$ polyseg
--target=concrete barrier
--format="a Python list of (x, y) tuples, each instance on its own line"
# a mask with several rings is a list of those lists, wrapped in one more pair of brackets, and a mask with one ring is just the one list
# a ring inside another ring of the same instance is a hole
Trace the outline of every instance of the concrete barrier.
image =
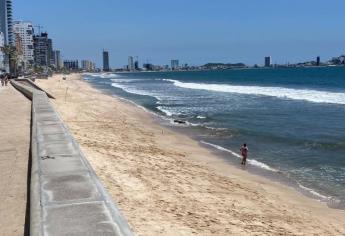
[(22, 78), (24, 79), (18, 79), (14, 80), (22, 83), (24, 83), (24, 85), (29, 85), (27, 86), (32, 87), (38, 90), (45, 92), (49, 98), (55, 99), (54, 96), (53, 96), (49, 93), (44, 90), (39, 86), (32, 81), (33, 80), (26, 78)]
[(12, 85), (26, 96), (32, 99), (32, 126), (31, 149), (32, 160), (31, 175), (30, 198), (30, 235), (108, 235), (129, 236), (133, 235), (128, 224), (102, 185), (94, 171), (79, 148), (79, 146), (72, 136), (59, 115), (55, 110), (47, 97), (46, 93), (12, 80)]

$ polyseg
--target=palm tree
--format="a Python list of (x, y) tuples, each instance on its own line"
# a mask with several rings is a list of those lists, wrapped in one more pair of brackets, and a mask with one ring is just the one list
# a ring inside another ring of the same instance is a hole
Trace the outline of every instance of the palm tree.
[(7, 63), (8, 61), (9, 65), (10, 73), (16, 73), (17, 61), (17, 52), (16, 47), (10, 45), (6, 45), (6, 46), (1, 47), (1, 51), (4, 53), (5, 57), (5, 61)]

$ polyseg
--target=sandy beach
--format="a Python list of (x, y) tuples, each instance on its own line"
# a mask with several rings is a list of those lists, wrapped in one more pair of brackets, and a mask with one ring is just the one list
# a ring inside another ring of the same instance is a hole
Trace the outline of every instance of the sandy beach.
[(252, 174), (230, 165), (187, 136), (163, 127), (154, 120), (151, 114), (132, 104), (115, 97), (103, 94), (81, 79), (81, 74), (67, 75), (67, 80), (62, 80), (62, 75), (56, 75), (46, 80), (40, 80), (36, 82), (57, 98), (52, 102), (71, 131), (106, 188), (118, 205), (136, 235), (244, 235), (345, 235), (345, 212), (328, 208), (326, 204), (307, 198), (293, 189)]

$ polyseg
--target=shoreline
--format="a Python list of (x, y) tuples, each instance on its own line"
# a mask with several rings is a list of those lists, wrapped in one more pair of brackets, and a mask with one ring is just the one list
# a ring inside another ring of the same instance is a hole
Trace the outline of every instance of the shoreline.
[[(241, 158), (238, 154), (233, 151), (198, 138), (194, 131), (184, 129), (186, 126), (190, 128), (189, 124), (184, 124), (180, 125), (174, 122), (174, 119), (161, 115), (143, 106), (136, 103), (130, 99), (124, 98), (110, 92), (103, 91), (92, 84), (86, 81), (90, 86), (105, 94), (121, 100), (131, 106), (134, 106), (148, 113), (157, 123), (165, 128), (186, 136), (187, 136), (199, 144), (202, 148), (206, 148), (214, 155), (226, 162), (226, 164), (238, 169), (243, 170), (244, 168), (238, 164), (240, 163), (240, 159), (235, 158)], [(313, 200), (316, 200), (327, 204), (333, 197), (324, 195), (311, 188), (305, 186), (295, 180), (288, 177), (282, 172), (254, 159), (249, 158), (248, 163), (245, 169), (248, 173), (262, 177), (268, 180), (282, 185), (291, 188), (296, 191)], [(225, 153), (231, 154), (231, 158), (225, 158), (230, 156)], [(345, 210), (340, 208), (332, 208), (339, 210)], [(164, 111), (160, 110), (161, 112), (165, 113)]]
[[(345, 216), (344, 212), (331, 209), (324, 204), (306, 197), (292, 188), (242, 170), (233, 166), (203, 147), (193, 139), (161, 125), (142, 110), (130, 103), (126, 104), (117, 97), (107, 95), (81, 79), (79, 75), (69, 75), (67, 81), (62, 81), (60, 75), (46, 81), (38, 81), (40, 85), (56, 96), (57, 100), (53, 102), (80, 144), (84, 152), (109, 191), (138, 235), (176, 235), (176, 230), (183, 235), (199, 234), (206, 235), (211, 233), (215, 235), (256, 233), (261, 234), (276, 234), (280, 233), (293, 234), (326, 233), (330, 235), (336, 235), (343, 232), (345, 225), (336, 220)], [(66, 86), (70, 88), (73, 94), (68, 94), (66, 103), (64, 98)], [(86, 94), (102, 101), (96, 105)], [(118, 117), (108, 110), (109, 105), (119, 113)], [(114, 166), (117, 162), (122, 163), (119, 167)], [(133, 193), (139, 194), (143, 196), (132, 196)], [(93, 130), (92, 124), (99, 129)], [(95, 109), (89, 112), (84, 109)], [(115, 131), (109, 133), (108, 129)]]
[[(304, 186), (295, 180), (291, 179), (284, 175), (278, 175), (284, 173), (271, 167), (261, 162), (254, 160), (253, 161), (265, 166), (261, 167), (250, 163), (251, 159), (249, 157), (246, 167), (243, 168), (241, 165), (235, 165), (240, 163), (240, 159), (235, 159), (239, 154), (236, 155), (233, 151), (217, 145), (212, 143), (207, 142), (203, 140), (199, 140), (196, 135), (189, 131), (183, 129), (183, 126), (174, 125), (170, 125), (167, 123), (172, 123), (170, 119), (160, 115), (142, 106), (137, 104), (133, 101), (113, 94), (109, 94), (109, 96), (113, 96), (117, 99), (119, 99), (125, 103), (128, 103), (129, 105), (137, 107), (148, 113), (152, 118), (162, 126), (167, 129), (169, 129), (180, 134), (187, 136), (199, 144), (203, 148), (208, 149), (211, 153), (219, 158), (225, 162), (225, 164), (238, 169), (246, 171), (251, 174), (259, 176), (271, 181), (293, 189), (294, 190), (313, 200), (318, 201), (322, 203), (327, 203), (333, 197), (326, 196), (320, 193), (313, 189)], [(225, 152), (229, 153), (232, 157), (231, 159), (227, 158)], [(344, 209), (339, 209), (335, 208), (338, 210), (342, 210)]]

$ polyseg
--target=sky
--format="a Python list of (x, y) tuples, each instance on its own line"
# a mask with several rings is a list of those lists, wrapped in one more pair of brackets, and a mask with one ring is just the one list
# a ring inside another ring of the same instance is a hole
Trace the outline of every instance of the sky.
[(321, 56), (321, 61), (325, 61), (334, 56), (345, 54), (345, 19), (344, 14), (345, 0), (168, 0), (61, 0), (57, 1), (41, 0), (13, 0), (14, 20), (30, 20), (35, 25), (43, 26), (42, 31), (46, 31), (53, 40), (54, 48), (61, 50), (64, 59), (86, 59), (94, 61), (101, 67), (103, 48), (110, 52), (110, 64), (112, 68), (122, 67), (128, 63), (128, 56), (138, 56), (140, 63), (169, 64), (171, 59), (179, 59), (181, 63), (187, 63), (191, 65), (200, 65), (209, 62), (219, 62), (230, 63), (243, 62), (249, 65), (264, 64), (264, 56), (271, 56), (273, 63), (291, 63), (310, 60), (315, 60), (316, 56)]

